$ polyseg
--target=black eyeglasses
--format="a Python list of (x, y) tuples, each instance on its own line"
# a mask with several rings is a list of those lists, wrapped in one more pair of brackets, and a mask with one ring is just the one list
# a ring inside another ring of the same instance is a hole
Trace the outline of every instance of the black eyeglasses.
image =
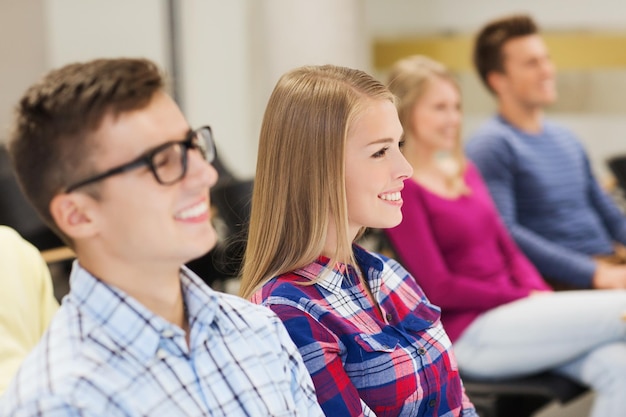
[(76, 183), (66, 188), (66, 194), (79, 188), (128, 171), (145, 166), (149, 167), (157, 182), (164, 185), (169, 185), (175, 183), (186, 176), (188, 164), (188, 150), (193, 149), (198, 150), (207, 162), (211, 163), (215, 157), (215, 150), (211, 128), (207, 125), (196, 130), (190, 130), (184, 140), (167, 142), (146, 152), (134, 160), (108, 170), (102, 173)]

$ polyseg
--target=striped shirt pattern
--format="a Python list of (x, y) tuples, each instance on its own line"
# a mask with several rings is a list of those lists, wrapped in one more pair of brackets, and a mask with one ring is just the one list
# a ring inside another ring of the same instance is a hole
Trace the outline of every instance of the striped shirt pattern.
[(571, 132), (556, 124), (545, 121), (542, 133), (532, 135), (521, 131), (508, 123), (501, 116), (495, 116), (470, 138), (466, 146), (467, 154), (479, 169), (501, 214), (515, 241), (543, 275), (581, 287), (589, 287), (596, 267), (589, 255), (611, 254), (613, 240), (626, 244), (626, 218), (607, 194), (603, 192), (592, 173), (589, 161), (582, 145)]
[(182, 329), (155, 315), (131, 297), (95, 278), (76, 263), (71, 276), (71, 290), (40, 343), (26, 360), (0, 403), (0, 416), (126, 416), (323, 416), (317, 403), (311, 380), (298, 352), (281, 323), (270, 311), (233, 296), (214, 292), (189, 270), (181, 269), (181, 283), (188, 311), (190, 327), (189, 349)]
[[(440, 309), (430, 304), (413, 278), (397, 262), (354, 246), (357, 263), (366, 274), (372, 292), (380, 307), (380, 312), (370, 300), (353, 267), (338, 263), (333, 269), (328, 267), (329, 259), (324, 257), (304, 268), (272, 279), (252, 296), (252, 301), (268, 306), (280, 317), (301, 352), (306, 365), (313, 378), (319, 402), (327, 416), (476, 416), (475, 411), (464, 392), (449, 339), (440, 323)], [(315, 279), (319, 279), (315, 285), (299, 285)]]

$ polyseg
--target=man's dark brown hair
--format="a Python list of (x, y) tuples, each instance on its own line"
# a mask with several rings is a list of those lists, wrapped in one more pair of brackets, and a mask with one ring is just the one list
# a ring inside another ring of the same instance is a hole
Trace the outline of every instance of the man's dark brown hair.
[(526, 15), (513, 15), (488, 22), (479, 32), (475, 41), (473, 53), (473, 59), (474, 65), (484, 85), (492, 92), (493, 91), (487, 80), (488, 74), (494, 71), (499, 72), (504, 72), (504, 59), (502, 50), (505, 43), (514, 38), (536, 34), (539, 32), (539, 28), (532, 18)]
[(164, 88), (164, 80), (156, 64), (144, 59), (125, 59), (101, 59), (83, 63), (74, 63), (50, 72), (41, 80), (28, 89), (17, 105), (14, 123), (9, 140), (9, 152), (17, 178), (26, 196), (46, 223), (67, 242), (67, 238), (54, 224), (49, 208), (52, 198), (72, 183), (94, 174), (91, 161), (97, 154), (98, 145), (90, 140), (93, 132), (97, 130), (104, 117), (109, 114), (116, 116), (122, 113), (142, 108), (148, 105), (154, 94)]

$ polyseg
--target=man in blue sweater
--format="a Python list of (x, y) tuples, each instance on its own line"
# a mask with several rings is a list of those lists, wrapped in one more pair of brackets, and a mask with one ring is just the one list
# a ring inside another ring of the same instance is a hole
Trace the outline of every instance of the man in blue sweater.
[(527, 16), (510, 16), (490, 22), (478, 34), (474, 48), (474, 64), (484, 84), (495, 96), (498, 106), (498, 114), (491, 118), (468, 140), (466, 150), (469, 157), (478, 167), (488, 185), (493, 198), (506, 224), (517, 243), (545, 277), (569, 287), (590, 288), (626, 288), (626, 264), (621, 266), (615, 249), (617, 243), (626, 244), (626, 218), (600, 187), (594, 177), (584, 148), (572, 132), (544, 118), (544, 107), (556, 101), (555, 69), (534, 20)]

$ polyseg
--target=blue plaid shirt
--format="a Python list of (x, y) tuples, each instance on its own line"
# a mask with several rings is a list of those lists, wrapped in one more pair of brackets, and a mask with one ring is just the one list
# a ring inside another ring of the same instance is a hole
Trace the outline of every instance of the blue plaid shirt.
[(0, 403), (0, 416), (229, 416), (322, 416), (310, 377), (296, 348), (279, 320), (266, 308), (254, 305), (234, 296), (214, 292), (189, 270), (182, 268), (181, 283), (189, 315), (190, 331), (188, 348), (183, 330), (151, 312), (138, 302), (119, 290), (101, 282), (76, 263), (71, 276), (71, 290), (40, 343), (25, 361)]

